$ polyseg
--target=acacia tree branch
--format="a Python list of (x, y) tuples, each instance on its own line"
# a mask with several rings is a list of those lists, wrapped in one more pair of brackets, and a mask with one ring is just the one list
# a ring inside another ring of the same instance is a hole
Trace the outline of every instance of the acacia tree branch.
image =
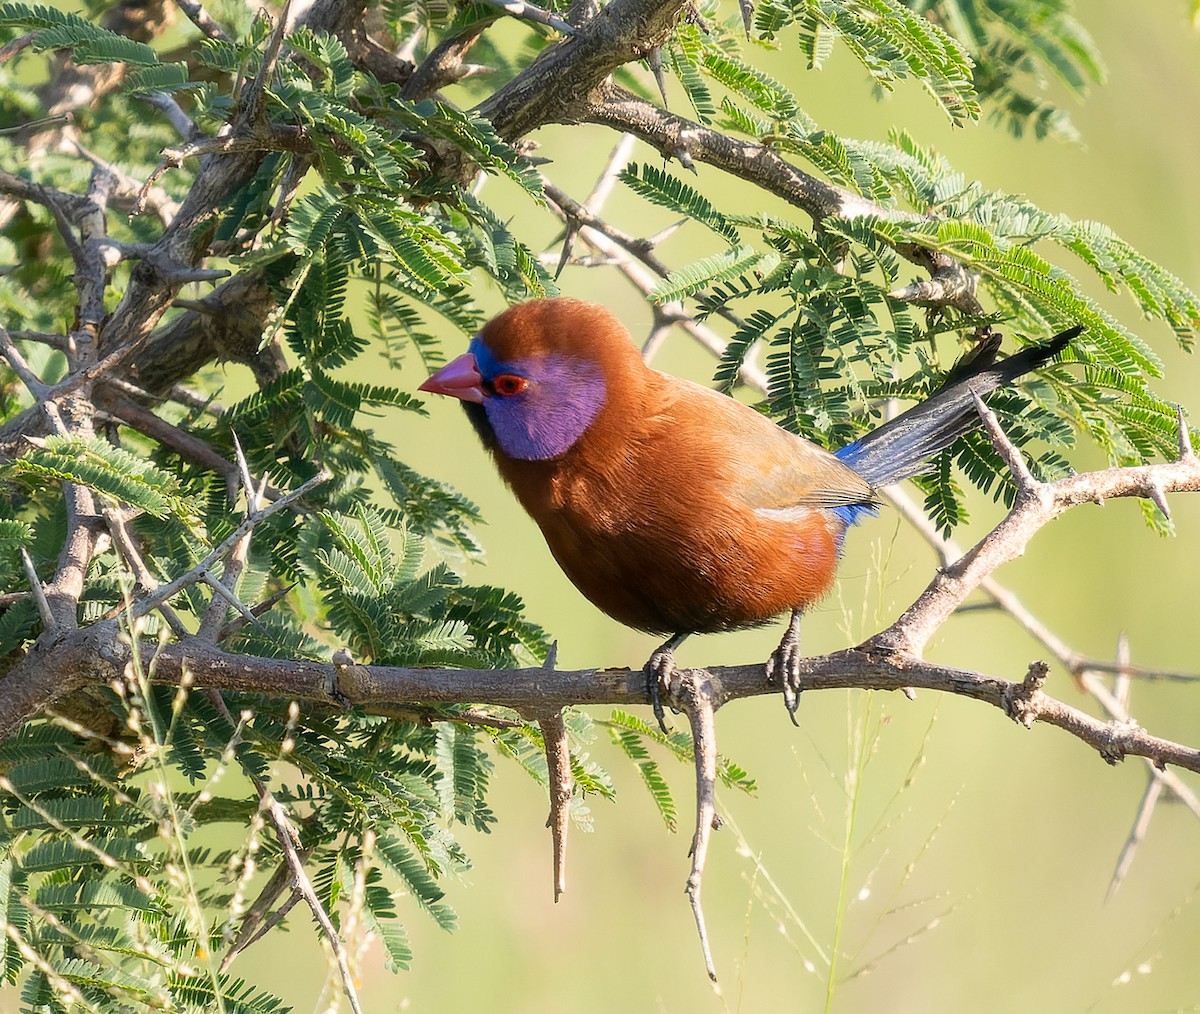
[[(486, 702), (519, 710), (537, 706), (642, 705), (649, 703), (643, 671), (623, 668), (558, 671), (550, 683), (543, 668), (504, 670), (440, 670), (279, 659), (225, 652), (215, 646), (189, 638), (154, 649), (155, 681), (173, 686), (188, 672), (197, 685), (213, 689), (296, 699), (323, 705), (378, 707), (413, 700), (435, 705)], [(1029, 727), (1036, 722), (1056, 726), (1096, 749), (1109, 764), (1131, 755), (1200, 773), (1200, 749), (1149, 734), (1132, 723), (1100, 720), (1049, 695), (1032, 683), (935, 664), (912, 655), (882, 650), (870, 644), (800, 661), (800, 690), (863, 689), (903, 691), (907, 688), (941, 691), (990, 704)], [(51, 644), (36, 645), (0, 682), (0, 739), (59, 699), (86, 686), (105, 685), (121, 675), (132, 654), (114, 620), (63, 633)], [(714, 709), (736, 699), (779, 693), (765, 678), (761, 661), (746, 665), (707, 667)]]
[[(1167, 492), (1200, 491), (1200, 461), (1188, 445), (1178, 461), (1085, 473), (1037, 486), (1036, 494), (1020, 500), (1001, 523), (960, 560), (943, 568), (919, 598), (895, 622), (857, 648), (801, 661), (801, 688), (939, 689), (992, 704), (1029, 725), (1036, 721), (1058, 726), (1090, 745), (1111, 762), (1129, 753), (1147, 758), (1160, 768), (1170, 763), (1200, 773), (1200, 750), (1146, 734), (1125, 716), (1104, 722), (1045, 694), (1040, 682), (1019, 682), (928, 663), (918, 654), (932, 633), (999, 564), (1020, 554), (1037, 530), (1072, 506), (1116, 497), (1145, 496), (1151, 487)], [(544, 670), (436, 670), (279, 660), (227, 653), (190, 637), (162, 648), (156, 659), (156, 677), (171, 683), (189, 670), (203, 686), (330, 703), (375, 706), (415, 701), (431, 704), (486, 702), (522, 710), (592, 704), (632, 705), (649, 701), (641, 670), (585, 670), (558, 673), (549, 681)], [(82, 630), (61, 630), (38, 641), (0, 683), (0, 740), (65, 694), (84, 686), (107, 683), (129, 657), (113, 620)], [(764, 678), (762, 664), (710, 668), (714, 709), (733, 699), (777, 692)], [(165, 600), (166, 593), (200, 577), (200, 566), (134, 605), (139, 615)], [(298, 490), (254, 515), (257, 520), (302, 492)], [(213, 561), (245, 534), (240, 528), (212, 556)]]
[[(492, 122), (500, 134), (511, 142), (548, 123), (594, 122), (634, 135), (690, 169), (697, 160), (752, 183), (806, 211), (817, 225), (828, 216), (848, 220), (867, 215), (894, 219), (900, 214), (799, 170), (762, 143), (736, 138), (671, 113), (612, 83), (610, 74), (625, 63), (647, 57), (667, 39), (685, 5), (669, 0), (614, 0), (583, 23), (576, 35), (547, 49), (515, 79), (480, 104), (477, 111)], [(911, 244), (900, 244), (898, 253), (929, 271), (930, 280), (894, 291), (895, 298), (927, 305), (955, 307), (969, 314), (983, 313), (975, 294), (978, 279), (950, 256)]]
[[(141, 647), (120, 637), (118, 625), (110, 619), (80, 631), (63, 621), (55, 609), (56, 627), (38, 641), (0, 684), (0, 740), (63, 696), (117, 680), (131, 662), (145, 666), (162, 683), (195, 682), (214, 693), (226, 690), (373, 708), (411, 700), (441, 704), (486, 701), (536, 716), (542, 725), (551, 780), (556, 899), (565, 886), (565, 827), (571, 781), (560, 708), (568, 705), (647, 703), (648, 690), (641, 670), (585, 670), (546, 678), (546, 670), (437, 670), (357, 665), (342, 651), (331, 664), (232, 654), (219, 650), (209, 637), (186, 636), (153, 652), (153, 660), (132, 658)], [(1020, 467), (1019, 499), (1010, 514), (961, 561), (944, 569), (917, 601), (895, 623), (859, 647), (800, 662), (799, 690), (844, 687), (899, 690), (938, 689), (990, 703), (1027, 728), (1038, 722), (1058, 726), (1096, 749), (1104, 760), (1114, 764), (1130, 754), (1143, 756), (1159, 771), (1173, 765), (1200, 773), (1200, 749), (1151, 735), (1129, 719), (1102, 721), (1045, 693), (1049, 664), (1035, 660), (1021, 681), (929, 664), (919, 654), (929, 635), (998, 564), (1018, 553), (1039, 528), (1071, 505), (1117, 496), (1163, 497), (1167, 491), (1200, 491), (1200, 463), (1182, 430), (1180, 460), (1137, 468), (1115, 468), (1041, 484)], [(715, 711), (731, 699), (777, 692), (759, 664), (685, 671), (672, 682), (672, 697), (690, 718), (696, 761), (696, 819), (687, 889), (709, 976), (716, 979), (700, 896), (708, 840), (714, 823)], [(241, 528), (208, 559), (169, 585), (139, 599), (130, 610), (135, 616), (165, 602), (171, 589), (209, 576), (207, 568), (219, 555), (241, 545), (258, 520), (305, 490), (301, 487), (262, 512), (250, 508)], [(998, 443), (1005, 439), (983, 403), (979, 405)], [(280, 835), (287, 832), (277, 813), (271, 812)], [(345, 961), (338, 961), (345, 981), (349, 981)]]
[[(612, 263), (643, 296), (647, 296), (660, 278), (665, 278), (669, 273), (667, 266), (652, 253), (652, 244), (632, 237), (612, 227), (591, 210), (591, 201), (581, 204), (550, 181), (544, 180), (544, 187), (551, 204), (569, 224), (568, 246), (574, 236)], [(656, 323), (676, 325), (715, 355), (721, 355), (727, 343), (721, 336), (686, 312), (680, 303), (654, 305)], [(765, 374), (749, 357), (739, 366), (738, 375), (741, 382), (765, 392), (767, 385)], [(731, 319), (736, 325), (741, 323), (731, 312), (723, 310), (722, 315)]]
[[(668, 158), (676, 158), (686, 167), (697, 161), (711, 165), (779, 197), (808, 213), (817, 227), (828, 217), (847, 221), (866, 216), (893, 219), (910, 216), (882, 206), (848, 190), (832, 185), (796, 168), (763, 143), (736, 138), (664, 110), (610, 83), (600, 101), (590, 109), (585, 119), (636, 135)], [(977, 279), (953, 257), (914, 244), (902, 243), (896, 247), (898, 254), (928, 270), (932, 280), (889, 293), (895, 298), (925, 305), (954, 307), (971, 316), (984, 312), (976, 297)]]
[[(942, 569), (924, 593), (896, 622), (857, 648), (801, 662), (801, 688), (938, 689), (990, 703), (1029, 726), (1036, 721), (1061, 727), (1114, 761), (1128, 754), (1144, 756), (1160, 768), (1170, 763), (1200, 773), (1200, 750), (1147, 734), (1125, 717), (1104, 722), (1047, 695), (1039, 678), (1018, 682), (924, 662), (918, 654), (930, 635), (1000, 563), (1017, 555), (1037, 530), (1071, 506), (1121, 496), (1147, 496), (1151, 487), (1164, 492), (1200, 491), (1200, 460), (1187, 444), (1179, 461), (1132, 468), (1112, 468), (1042, 484), (1015, 505), (1009, 515), (964, 558)], [(202, 686), (330, 703), (376, 706), (416, 701), (428, 704), (485, 702), (523, 710), (571, 705), (645, 703), (649, 699), (641, 671), (589, 670), (557, 673), (550, 682), (544, 670), (436, 670), (279, 660), (227, 653), (191, 637), (161, 648), (156, 658), (156, 678), (173, 683), (188, 670)], [(85, 686), (104, 685), (119, 674), (130, 654), (112, 620), (81, 630), (61, 627), (40, 639), (0, 683), (0, 739), (61, 697)], [(764, 679), (762, 664), (710, 668), (713, 709), (733, 699), (776, 692)], [(139, 615), (165, 601), (166, 593), (202, 576), (199, 566), (134, 605)], [(244, 522), (250, 525), (304, 491), (302, 487)], [(213, 561), (246, 534), (239, 528), (213, 555)], [(91, 534), (93, 526), (80, 523), (77, 531)]]
[(771, 149), (758, 142), (734, 137), (665, 110), (614, 85), (609, 85), (599, 101), (588, 113), (587, 120), (634, 135), (670, 158), (701, 162), (748, 181), (805, 211), (817, 225), (828, 216), (848, 220), (870, 214), (882, 217), (892, 217), (896, 214), (850, 191), (826, 182), (796, 168)]
[(892, 626), (869, 641), (872, 647), (909, 654), (919, 654), (935, 630), (1002, 564), (1021, 555), (1034, 535), (1049, 522), (1072, 507), (1119, 497), (1161, 498), (1165, 492), (1200, 491), (1200, 460), (1185, 442), (1178, 461), (1076, 474), (1047, 483), (1037, 483), (1021, 490), (1011, 511), (999, 525), (959, 560), (943, 568), (914, 604)]

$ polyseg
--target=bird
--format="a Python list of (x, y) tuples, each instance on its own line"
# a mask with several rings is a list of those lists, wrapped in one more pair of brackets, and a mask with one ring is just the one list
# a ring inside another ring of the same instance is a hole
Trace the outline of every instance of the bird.
[(1051, 360), (1082, 328), (1071, 328), (1049, 341), (993, 363), (997, 341), (962, 362), (928, 399), (833, 453), (784, 429), (761, 413), (718, 391), (649, 367), (619, 318), (602, 305), (561, 296), (517, 303), (485, 324), (462, 354), (427, 378), (418, 390), (458, 398), (505, 482), (540, 529), (554, 558), (573, 585), (600, 610), (624, 625), (667, 638), (644, 666), (656, 719), (666, 731), (662, 699), (669, 694), (675, 650), (688, 635), (755, 627), (790, 613), (786, 634), (766, 664), (767, 679), (780, 685), (793, 723), (799, 694), (800, 617), (831, 588), (847, 530), (879, 507), (878, 490), (924, 469), (928, 460), (981, 422), (974, 400)]

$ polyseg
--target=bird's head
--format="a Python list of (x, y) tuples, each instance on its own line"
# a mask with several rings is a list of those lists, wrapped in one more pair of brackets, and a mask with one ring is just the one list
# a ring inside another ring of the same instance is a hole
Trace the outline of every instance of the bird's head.
[(624, 327), (603, 307), (571, 299), (544, 299), (517, 305), (492, 320), (471, 340), (468, 351), (431, 376), (420, 386), (420, 390), (459, 398), (486, 444), (513, 459), (548, 461), (570, 451), (608, 405), (646, 370)]

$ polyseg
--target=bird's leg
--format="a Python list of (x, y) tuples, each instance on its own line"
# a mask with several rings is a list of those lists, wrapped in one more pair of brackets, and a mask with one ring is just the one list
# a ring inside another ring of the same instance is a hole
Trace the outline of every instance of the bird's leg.
[(793, 609), (785, 635), (767, 663), (767, 679), (772, 682), (778, 680), (781, 686), (786, 707), (793, 724), (798, 726), (795, 714), (798, 707), (799, 697), (800, 628), (802, 613), (801, 609)]
[(676, 669), (674, 650), (689, 636), (687, 631), (675, 634), (654, 651), (644, 668), (654, 715), (663, 734), (669, 734), (661, 698), (670, 692), (670, 681)]

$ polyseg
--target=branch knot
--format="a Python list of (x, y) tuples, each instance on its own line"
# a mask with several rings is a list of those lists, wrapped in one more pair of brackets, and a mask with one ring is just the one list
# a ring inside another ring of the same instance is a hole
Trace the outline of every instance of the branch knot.
[(1114, 719), (1108, 723), (1099, 750), (1102, 760), (1111, 765), (1115, 765), (1124, 760), (1134, 740), (1142, 730), (1136, 721), (1130, 718), (1124, 719)]
[(1008, 716), (1028, 729), (1037, 721), (1041, 713), (1044, 697), (1042, 689), (1049, 672), (1049, 664), (1043, 660), (1032, 661), (1022, 683), (1009, 683), (1002, 692), (1001, 699), (1002, 708)]
[(331, 659), (332, 665), (325, 688), (329, 698), (346, 711), (353, 707), (353, 702), (343, 689), (343, 685), (353, 685), (361, 680), (361, 667), (357, 665), (350, 651), (344, 647), (334, 653)]

